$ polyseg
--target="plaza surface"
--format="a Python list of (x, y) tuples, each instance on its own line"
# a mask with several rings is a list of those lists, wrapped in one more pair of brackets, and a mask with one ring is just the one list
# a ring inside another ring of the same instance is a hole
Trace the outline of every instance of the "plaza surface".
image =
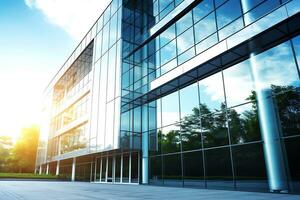
[(133, 185), (101, 184), (96, 184), (77, 182), (58, 182), (36, 181), (0, 181), (0, 200), (77, 200), (112, 200), (114, 199), (119, 200), (156, 199), (165, 200), (170, 199), (175, 200), (186, 199), (191, 200), (195, 199), (200, 200), (211, 200), (215, 199), (226, 200), (232, 199), (247, 200), (257, 200), (270, 199), (274, 200), (278, 199), (283, 200), (299, 200), (300, 196), (298, 195), (279, 194), (261, 193), (230, 191), (216, 190), (194, 189), (186, 188), (164, 187), (153, 186)]

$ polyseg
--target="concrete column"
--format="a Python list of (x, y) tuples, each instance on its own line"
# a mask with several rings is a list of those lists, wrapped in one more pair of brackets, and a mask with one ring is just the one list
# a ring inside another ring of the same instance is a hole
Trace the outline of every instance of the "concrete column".
[(60, 161), (57, 161), (56, 172), (56, 176), (60, 175), (59, 174), (60, 166)]
[(49, 163), (47, 163), (46, 170), (46, 175), (49, 175)]
[(254, 55), (251, 55), (250, 59), (256, 92), (256, 96), (258, 107), (259, 122), (263, 144), (265, 159), (267, 175), (268, 175), (269, 189), (272, 192), (280, 192), (284, 193), (288, 192), (288, 179), (283, 151), (281, 140), (281, 127), (278, 114), (277, 107), (272, 96), (272, 90), (268, 84), (264, 83), (263, 78), (258, 68), (263, 66), (257, 66), (259, 62), (256, 60)]
[(149, 161), (148, 152), (148, 143), (149, 145), (148, 136), (148, 132), (144, 132), (142, 135), (142, 184), (148, 184), (148, 159)]
[(72, 172), (71, 181), (75, 181), (75, 177), (76, 167), (76, 157), (73, 158), (72, 168)]
[(42, 165), (40, 165), (39, 170), (39, 175), (43, 174), (42, 173)]

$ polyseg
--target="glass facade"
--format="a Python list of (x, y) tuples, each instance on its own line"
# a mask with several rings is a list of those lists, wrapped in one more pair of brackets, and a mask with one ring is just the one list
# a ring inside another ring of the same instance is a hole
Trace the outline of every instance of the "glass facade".
[(37, 161), (37, 169), (42, 172), (47, 165), (50, 173), (64, 174), (67, 179), (99, 182), (164, 185), (180, 187), (211, 188), (235, 190), (300, 193), (300, 181), (298, 156), (300, 144), (300, 40), (299, 31), (300, 5), (298, 0), (205, 0), (201, 1), (181, 0), (149, 0), (145, 1), (121, 0), (113, 0), (102, 14), (61, 70), (48, 87), (46, 111), (50, 113), (48, 117), (49, 135), (46, 161), (42, 161), (42, 155), (45, 150), (42, 146)]

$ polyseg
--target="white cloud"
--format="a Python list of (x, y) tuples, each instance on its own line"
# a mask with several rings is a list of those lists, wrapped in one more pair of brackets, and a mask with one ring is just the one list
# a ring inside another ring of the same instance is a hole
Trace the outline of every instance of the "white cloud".
[(111, 0), (24, 0), (26, 5), (30, 8), (40, 10), (45, 16), (48, 21), (53, 24), (57, 25), (63, 29), (75, 39), (78, 40), (82, 39), (89, 29), (100, 15), (107, 6)]

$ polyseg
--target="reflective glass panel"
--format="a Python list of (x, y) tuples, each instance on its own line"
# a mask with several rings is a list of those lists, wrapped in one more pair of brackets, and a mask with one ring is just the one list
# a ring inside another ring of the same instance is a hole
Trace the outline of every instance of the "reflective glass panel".
[(183, 32), (187, 29), (192, 26), (193, 22), (192, 16), (192, 12), (190, 12), (188, 13), (179, 20), (176, 23), (177, 35), (181, 34)]
[(199, 82), (200, 105), (200, 110), (202, 115), (211, 114), (209, 113), (215, 112), (221, 109), (221, 106), (225, 104), (224, 95), (223, 83), (222, 78), (222, 73), (218, 73), (216, 74), (208, 77), (200, 81)]
[(173, 124), (179, 121), (179, 97), (178, 92), (175, 92), (162, 98), (162, 126), (166, 126), (172, 124)]
[(194, 25), (195, 31), (195, 39), (196, 43), (197, 43), (207, 38), (207, 37), (215, 32), (216, 32), (216, 26), (215, 17), (215, 13), (211, 13), (211, 14), (204, 18)]
[(231, 143), (236, 144), (244, 143), (248, 142), (261, 140), (260, 127), (259, 128), (258, 112), (256, 102), (253, 102), (253, 104), (251, 103), (237, 107), (232, 108), (227, 111), (228, 113), (229, 128), (231, 136)]
[(230, 23), (236, 19), (240, 16), (241, 16), (241, 9), (240, 0), (230, 0), (228, 1), (216, 10), (218, 28), (220, 29)]
[(225, 88), (227, 104), (228, 107), (230, 107), (245, 103), (253, 99), (252, 96), (254, 91), (255, 91), (252, 74), (251, 68), (251, 64), (249, 60), (240, 63), (223, 71)]
[(177, 53), (180, 54), (182, 53), (194, 45), (194, 33), (193, 28), (191, 28), (189, 29), (177, 37)]
[(163, 175), (164, 181), (164, 185), (175, 186), (182, 186), (183, 182), (182, 181), (182, 167), (181, 158), (181, 154), (174, 154), (176, 155), (172, 155), (164, 156), (163, 159), (164, 172)]
[(171, 125), (173, 126), (169, 126), (162, 128), (161, 140), (162, 152), (165, 153), (170, 153), (179, 152), (180, 150), (180, 145), (181, 141), (180, 134), (180, 126), (178, 125)]
[(213, 0), (205, 0), (200, 3), (193, 9), (193, 13), (194, 21), (195, 22), (199, 21), (201, 19), (213, 10), (214, 6)]
[(216, 149), (213, 149), (205, 151), (205, 164), (207, 176), (206, 175), (207, 181), (207, 187), (210, 188), (219, 188), (224, 189), (228, 188), (232, 189), (233, 187), (233, 182), (232, 169), (230, 160), (230, 152), (228, 147), (224, 148)]

